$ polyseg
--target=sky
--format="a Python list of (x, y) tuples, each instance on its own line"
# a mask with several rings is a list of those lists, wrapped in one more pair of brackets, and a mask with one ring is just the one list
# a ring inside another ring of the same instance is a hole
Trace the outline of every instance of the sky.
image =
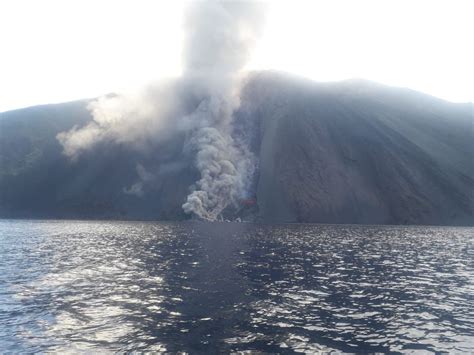
[[(278, 1), (267, 2), (267, 16), (262, 37), (246, 68), (280, 70), (319, 81), (333, 81), (354, 78), (363, 78), (394, 86), (408, 87), (454, 102), (474, 101), (474, 0), (342, 0)], [(147, 0), (0, 0), (0, 111), (40, 104), (60, 102), (93, 97), (111, 92), (129, 89), (160, 78), (179, 75), (181, 70), (182, 24), (186, 2)]]

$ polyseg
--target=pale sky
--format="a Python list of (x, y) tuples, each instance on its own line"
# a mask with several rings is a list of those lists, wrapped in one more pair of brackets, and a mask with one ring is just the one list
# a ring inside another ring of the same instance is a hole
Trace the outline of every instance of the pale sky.
[[(300, 1), (269, 1), (265, 30), (256, 50), (248, 65), (248, 69), (272, 69), (281, 70), (320, 81), (331, 81), (357, 77), (397, 86), (404, 86), (455, 102), (474, 101), (474, 0), (352, 0)], [(59, 102), (95, 96), (140, 85), (164, 76), (174, 76), (180, 74), (183, 2), (150, 0), (0, 0), (0, 111), (39, 104)]]

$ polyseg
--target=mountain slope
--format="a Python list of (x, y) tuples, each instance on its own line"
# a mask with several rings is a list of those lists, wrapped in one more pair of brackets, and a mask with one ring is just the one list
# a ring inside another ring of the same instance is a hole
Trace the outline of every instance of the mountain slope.
[[(253, 192), (259, 206), (244, 213), (259, 221), (282, 222), (362, 223), (474, 225), (473, 191), (474, 187), (472, 104), (454, 104), (406, 89), (393, 88), (361, 80), (351, 80), (338, 83), (317, 83), (274, 72), (254, 73), (248, 80), (242, 92), (241, 107), (235, 114), (236, 131), (243, 136), (259, 159), (259, 171)], [(125, 146), (100, 146), (72, 164), (61, 153), (61, 147), (55, 138), (57, 133), (85, 123), (92, 118), (85, 107), (87, 101), (50, 105), (8, 112), (0, 114), (0, 217), (110, 218), (187, 219), (181, 209), (190, 185), (200, 177), (182, 151), (183, 137), (178, 136), (150, 152), (132, 151)], [(144, 185), (142, 194), (127, 193), (137, 182), (137, 172), (141, 169), (138, 164), (154, 174), (153, 184)], [(228, 211), (227, 215), (235, 216), (236, 211)]]
[(473, 162), (472, 107), (468, 105), (457, 105), (406, 90), (390, 88), (364, 81), (351, 81), (335, 84), (318, 84), (263, 73), (247, 87), (250, 115), (261, 117), (260, 176), (258, 188), (259, 205), (266, 220), (315, 221), (338, 223), (427, 223), (433, 224), (472, 223), (473, 207)]

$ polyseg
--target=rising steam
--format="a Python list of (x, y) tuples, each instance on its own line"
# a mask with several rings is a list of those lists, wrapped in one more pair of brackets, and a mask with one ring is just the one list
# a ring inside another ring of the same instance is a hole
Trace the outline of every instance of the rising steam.
[[(184, 153), (190, 155), (201, 177), (191, 188), (191, 192), (183, 206), (185, 212), (209, 220), (215, 220), (224, 209), (245, 193), (253, 175), (256, 163), (255, 158), (233, 133), (233, 113), (239, 106), (239, 81), (244, 67), (260, 33), (263, 20), (263, 7), (261, 3), (251, 2), (205, 1), (191, 3), (186, 14), (183, 68), (183, 76), (175, 81), (146, 88), (142, 92), (101, 98), (91, 103), (89, 107), (94, 120), (83, 128), (74, 127), (71, 131), (60, 133), (57, 138), (64, 147), (64, 153), (73, 160), (78, 158), (82, 152), (92, 149), (100, 142), (118, 143), (141, 147), (146, 146), (147, 142), (159, 140), (166, 136), (182, 132), (186, 137), (183, 149)], [(192, 96), (192, 108), (183, 96)], [(136, 194), (142, 194), (142, 185), (137, 185)], [(147, 184), (152, 176), (145, 174)]]

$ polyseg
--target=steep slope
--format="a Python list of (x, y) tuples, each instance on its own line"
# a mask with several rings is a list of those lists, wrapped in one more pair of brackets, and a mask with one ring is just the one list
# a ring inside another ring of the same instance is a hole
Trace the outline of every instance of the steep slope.
[(408, 90), (388, 87), (365, 81), (353, 80), (340, 83), (319, 84), (264, 72), (257, 76), (247, 87), (246, 111), (261, 120), (260, 165), (260, 178), (258, 184), (258, 200), (262, 216), (269, 221), (301, 221), (343, 223), (396, 223), (473, 224), (473, 155), (472, 106), (453, 104)]
[(170, 161), (181, 159), (180, 155), (182, 150), (179, 137), (175, 139), (174, 146), (160, 147), (159, 154), (140, 154), (130, 150), (125, 146), (115, 146), (99, 145), (94, 151), (84, 155), (76, 162), (69, 161), (62, 153), (62, 147), (56, 138), (58, 132), (67, 131), (76, 125), (81, 126), (90, 121), (92, 117), (86, 107), (89, 101), (79, 101), (56, 105), (47, 105), (1, 113), (0, 118), (0, 218), (32, 218), (141, 219), (182, 219), (186, 218), (181, 206), (188, 193), (188, 188), (197, 178), (197, 173), (188, 166), (177, 166), (156, 176), (152, 185), (143, 196), (126, 193), (137, 182), (137, 165), (156, 165), (165, 160)]
[[(242, 93), (242, 106), (235, 116), (236, 131), (259, 158), (259, 170), (252, 194), (256, 196), (258, 207), (236, 213), (261, 221), (276, 222), (455, 224), (474, 225), (473, 191), (474, 187), (472, 104), (454, 104), (406, 89), (393, 88), (361, 80), (351, 80), (338, 83), (317, 83), (278, 73), (264, 72), (251, 75)], [(60, 153), (62, 148), (54, 136), (58, 133), (92, 120), (84, 101), (56, 105), (49, 105), (0, 113), (0, 217), (187, 219), (181, 208), (191, 185), (200, 177), (188, 157), (183, 154), (183, 137), (176, 136), (148, 151), (133, 151), (122, 145), (100, 145), (73, 164)], [(139, 178), (140, 174), (151, 175), (153, 180), (143, 185)], [(236, 217), (235, 210), (229, 209), (226, 216)]]

